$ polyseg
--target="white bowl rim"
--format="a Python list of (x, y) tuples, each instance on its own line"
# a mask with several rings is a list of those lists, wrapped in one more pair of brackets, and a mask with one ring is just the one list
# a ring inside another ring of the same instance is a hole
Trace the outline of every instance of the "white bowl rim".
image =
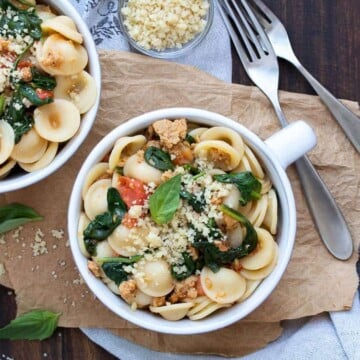
[[(222, 115), (216, 113), (194, 108), (166, 108), (146, 113), (131, 119), (115, 128), (109, 133), (95, 146), (86, 159), (81, 168), (75, 181), (69, 202), (68, 217), (68, 231), (71, 250), (76, 264), (81, 275), (91, 290), (106, 307), (119, 316), (141, 327), (158, 332), (170, 334), (184, 335), (197, 334), (212, 331), (228, 326), (245, 317), (253, 311), (267, 299), (279, 282), (289, 262), (294, 244), (296, 229), (296, 214), (295, 201), (289, 180), (284, 170), (265, 143), (255, 134), (240, 124)], [(283, 252), (274, 271), (260, 284), (256, 292), (243, 302), (232, 306), (224, 310), (225, 312), (198, 321), (184, 320), (173, 322), (164, 319), (159, 316), (153, 316), (142, 310), (132, 311), (130, 306), (110, 291), (102, 281), (96, 278), (88, 271), (87, 260), (80, 251), (77, 239), (77, 227), (81, 206), (81, 190), (86, 175), (91, 167), (101, 159), (106, 152), (110, 150), (117, 139), (122, 136), (133, 134), (143, 129), (156, 120), (165, 118), (174, 119), (182, 117), (196, 121), (205, 120), (208, 126), (227, 126), (241, 133), (248, 143), (260, 150), (262, 159), (272, 166), (275, 173), (282, 185), (280, 196), (284, 199), (282, 206), (287, 208), (282, 208), (283, 220), (283, 225), (280, 236), (284, 238)]]
[(79, 31), (83, 36), (84, 40), (84, 44), (87, 50), (89, 59), (88, 67), (90, 74), (94, 77), (98, 92), (96, 101), (92, 108), (86, 113), (82, 117), (80, 128), (75, 136), (67, 142), (63, 149), (59, 152), (51, 163), (44, 168), (34, 172), (24, 173), (8, 178), (0, 179), (0, 194), (17, 190), (27, 187), (44, 179), (53, 173), (61, 167), (74, 155), (89, 133), (95, 121), (100, 102), (101, 86), (101, 70), (99, 58), (96, 50), (96, 46), (91, 34), (86, 24), (72, 4), (68, 1), (48, 0), (44, 0), (43, 3), (49, 4), (50, 7), (62, 14), (70, 16), (74, 21)]

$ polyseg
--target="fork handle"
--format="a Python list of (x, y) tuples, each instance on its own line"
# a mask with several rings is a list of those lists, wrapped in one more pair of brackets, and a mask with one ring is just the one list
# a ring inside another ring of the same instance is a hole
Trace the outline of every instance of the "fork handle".
[(295, 163), (305, 197), (313, 219), (321, 237), (328, 250), (336, 257), (342, 260), (346, 260), (352, 255), (353, 249), (353, 242), (348, 228), (343, 216), (334, 199), (307, 156), (304, 156)]
[(327, 90), (324, 86), (309, 73), (300, 62), (294, 59), (291, 62), (307, 80), (322, 100), (327, 106), (329, 110), (342, 128), (345, 133), (351, 142), (358, 152), (360, 152), (360, 119)]

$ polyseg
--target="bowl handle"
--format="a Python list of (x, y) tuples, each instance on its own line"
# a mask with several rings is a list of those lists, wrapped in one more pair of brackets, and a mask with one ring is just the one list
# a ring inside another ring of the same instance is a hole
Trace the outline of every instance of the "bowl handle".
[(314, 148), (317, 142), (315, 133), (309, 125), (303, 121), (299, 120), (285, 127), (271, 136), (265, 141), (266, 145), (270, 148), (277, 158), (281, 166), (285, 169), (294, 162), (313, 148)]

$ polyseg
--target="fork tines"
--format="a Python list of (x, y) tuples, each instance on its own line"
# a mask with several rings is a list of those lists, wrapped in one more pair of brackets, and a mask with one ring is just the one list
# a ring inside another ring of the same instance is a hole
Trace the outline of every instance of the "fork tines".
[(225, 24), (228, 30), (237, 51), (242, 60), (243, 61), (251, 63), (268, 54), (272, 51), (272, 47), (268, 41), (263, 29), (246, 0), (219, 0), (219, 8)]

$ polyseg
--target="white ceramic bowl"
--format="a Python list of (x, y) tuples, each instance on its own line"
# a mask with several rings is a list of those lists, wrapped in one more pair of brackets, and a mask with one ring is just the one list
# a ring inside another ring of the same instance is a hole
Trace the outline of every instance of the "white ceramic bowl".
[[(315, 146), (316, 140), (313, 130), (305, 123), (300, 120), (277, 133), (264, 142), (260, 138), (243, 126), (221, 115), (203, 110), (187, 108), (171, 108), (151, 112), (132, 119), (116, 128), (101, 140), (88, 156), (77, 176), (71, 195), (68, 212), (68, 229), (71, 248), (76, 264), (84, 280), (99, 300), (117, 315), (141, 327), (159, 332), (171, 334), (193, 334), (211, 331), (227, 326), (245, 317), (260, 305), (272, 292), (280, 280), (286, 268), (291, 255), (295, 239), (296, 225), (296, 211), (292, 189), (285, 171), (286, 166)], [(77, 227), (82, 205), (81, 191), (87, 174), (93, 165), (100, 161), (105, 154), (109, 152), (118, 138), (124, 136), (138, 133), (157, 120), (165, 118), (169, 119), (184, 118), (208, 126), (225, 126), (231, 128), (240, 133), (261, 160), (277, 192), (279, 203), (279, 216), (278, 233), (276, 240), (279, 246), (279, 261), (273, 272), (261, 283), (256, 291), (246, 300), (229, 308), (219, 311), (204, 319), (197, 321), (193, 321), (185, 319), (173, 322), (164, 319), (147, 311), (142, 310), (132, 311), (129, 305), (118, 296), (112, 293), (106, 285), (90, 273), (87, 267), (87, 260), (80, 251), (77, 238)]]
[(37, 171), (30, 173), (20, 170), (9, 175), (5, 178), (0, 180), (0, 193), (5, 193), (23, 188), (38, 182), (45, 178), (54, 172), (67, 162), (74, 154), (83, 142), (90, 131), (95, 120), (99, 105), (101, 88), (101, 73), (100, 64), (95, 44), (87, 26), (74, 7), (66, 0), (45, 0), (41, 2), (48, 5), (59, 14), (67, 15), (73, 19), (79, 32), (83, 35), (84, 40), (83, 44), (87, 50), (89, 59), (87, 69), (95, 80), (98, 92), (98, 95), (95, 103), (89, 111), (81, 117), (81, 125), (76, 135), (69, 140), (61, 149), (57, 154), (53, 161), (46, 167)]

